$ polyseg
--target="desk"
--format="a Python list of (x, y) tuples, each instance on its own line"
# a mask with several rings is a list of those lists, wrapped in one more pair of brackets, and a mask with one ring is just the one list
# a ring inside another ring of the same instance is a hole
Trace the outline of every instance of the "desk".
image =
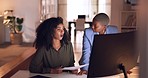
[[(51, 78), (87, 78), (87, 75), (84, 75), (84, 74), (83, 75), (75, 75), (75, 74), (66, 73), (65, 71), (64, 73), (61, 74), (35, 74), (35, 73), (30, 73), (29, 71), (26, 70), (21, 70), (19, 71), (10, 78), (29, 78), (29, 77), (36, 76), (36, 75), (42, 75), (42, 76), (51, 77)], [(107, 77), (98, 77), (98, 78), (122, 78), (119, 75), (114, 75), (114, 76), (107, 76)], [(97, 78), (97, 77), (96, 78)]]
[(25, 69), (28, 69), (30, 62), (36, 51), (37, 50), (33, 47), (32, 47), (28, 49), (21, 54), (11, 61), (5, 64), (0, 67), (0, 78), (9, 78), (17, 72), (17, 71)]
[[(64, 72), (65, 73), (59, 74), (39, 74), (31, 73), (27, 70), (20, 70), (17, 72), (12, 76), (10, 77), (13, 78), (28, 78), (36, 75), (40, 75), (49, 77), (54, 78), (87, 78), (87, 75), (77, 75)], [(130, 74), (128, 74), (128, 78), (139, 78), (138, 66), (137, 68), (137, 66), (135, 67), (132, 69), (131, 68), (132, 73)], [(113, 75), (113, 76), (99, 77), (97, 78), (124, 78), (124, 76), (122, 72), (121, 74)]]
[[(74, 24), (75, 28), (76, 26), (76, 22), (74, 21), (69, 21), (68, 24), (68, 28), (70, 36), (71, 34), (71, 24)], [(92, 22), (90, 21), (85, 21), (85, 24), (89, 24), (90, 27), (92, 24)]]
[(28, 78), (33, 76), (40, 75), (53, 78), (87, 78), (87, 75), (80, 75), (82, 76), (78, 75), (72, 74), (64, 72), (65, 73), (59, 74), (40, 74), (30, 73), (29, 71), (25, 70), (21, 70), (19, 71), (10, 78)]

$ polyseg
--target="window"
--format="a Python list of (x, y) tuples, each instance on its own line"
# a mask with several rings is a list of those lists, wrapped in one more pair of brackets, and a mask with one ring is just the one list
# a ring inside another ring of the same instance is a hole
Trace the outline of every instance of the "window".
[(108, 14), (109, 17), (111, 14), (110, 15), (111, 11), (111, 0), (99, 0), (98, 3), (98, 13), (104, 13)]
[(70, 20), (74, 20), (78, 18), (78, 15), (86, 15), (86, 18), (90, 18), (91, 16), (91, 0), (67, 0), (67, 20), (69, 21)]
[(57, 0), (41, 0), (40, 3), (40, 21), (42, 21), (48, 18), (52, 17), (56, 17), (57, 15)]
[(111, 0), (67, 0), (67, 19), (68, 21), (72, 21), (76, 19), (77, 19), (78, 15), (86, 15), (86, 19), (92, 19), (93, 18), (95, 14), (103, 12), (104, 13), (108, 14), (110, 17), (111, 9)]

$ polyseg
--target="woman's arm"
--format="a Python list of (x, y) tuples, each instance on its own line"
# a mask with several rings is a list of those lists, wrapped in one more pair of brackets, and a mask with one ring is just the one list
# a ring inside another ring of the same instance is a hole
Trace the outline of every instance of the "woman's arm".
[[(89, 35), (91, 34), (88, 34), (86, 30), (84, 31), (83, 42), (82, 55), (82, 56), (79, 62), (81, 65), (84, 64), (89, 64), (89, 59), (91, 51), (91, 44), (89, 40), (88, 35)], [(88, 66), (86, 66), (81, 69), (83, 70), (88, 70)], [(90, 36), (90, 37), (91, 37), (92, 36)]]
[(48, 67), (44, 67), (43, 63), (44, 65), (43, 60), (44, 56), (45, 48), (40, 48), (42, 49), (37, 49), (36, 53), (35, 53), (34, 57), (33, 57), (29, 67), (29, 71), (32, 73), (50, 73), (50, 68)]

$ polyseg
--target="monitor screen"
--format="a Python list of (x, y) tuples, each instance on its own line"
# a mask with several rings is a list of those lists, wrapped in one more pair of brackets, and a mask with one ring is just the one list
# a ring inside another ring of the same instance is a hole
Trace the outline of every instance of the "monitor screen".
[(133, 67), (137, 65), (138, 54), (137, 49), (137, 36), (136, 31), (131, 31), (133, 32), (129, 32), (113, 34), (96, 35), (94, 36), (94, 40), (92, 50), (90, 57), (90, 61), (88, 70), (88, 74), (87, 76), (88, 78), (99, 77), (109, 76), (118, 74), (122, 72), (119, 68), (119, 64), (123, 64), (125, 68), (125, 70), (129, 70), (133, 68)]

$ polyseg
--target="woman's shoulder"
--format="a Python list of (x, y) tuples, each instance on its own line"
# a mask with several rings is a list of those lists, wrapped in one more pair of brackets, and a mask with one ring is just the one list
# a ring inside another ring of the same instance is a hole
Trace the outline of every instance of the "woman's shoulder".
[(85, 31), (92, 31), (92, 28), (90, 26), (89, 28), (85, 28), (84, 32)]
[(46, 49), (47, 48), (43, 46), (39, 48), (38, 47), (36, 51), (39, 52), (44, 52)]
[(89, 33), (94, 31), (92, 29), (90, 26), (89, 28), (85, 28), (84, 32), (88, 33), (87, 32)]
[(108, 25), (107, 28), (107, 32), (110, 33), (118, 33), (119, 31), (118, 32), (118, 27), (114, 25)]
[(71, 41), (67, 41), (67, 44), (70, 45), (73, 43)]
[(113, 25), (109, 25), (108, 24), (107, 29), (118, 29), (117, 26)]
[(89, 35), (93, 34), (93, 31), (91, 27), (89, 28), (85, 28), (84, 33), (85, 35)]
[(63, 46), (66, 47), (72, 47), (72, 42), (70, 41), (66, 41), (68, 42), (64, 42)]

